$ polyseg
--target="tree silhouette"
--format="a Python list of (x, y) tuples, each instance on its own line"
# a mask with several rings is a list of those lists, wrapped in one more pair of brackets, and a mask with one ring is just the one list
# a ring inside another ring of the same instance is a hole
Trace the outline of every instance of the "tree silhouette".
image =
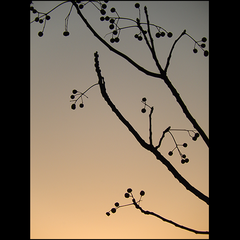
[[(62, 36), (69, 36), (68, 25), (68, 21), (74, 7), (78, 15), (97, 39), (105, 45), (108, 49), (126, 60), (137, 69), (145, 74), (155, 78), (163, 80), (174, 97), (188, 120), (192, 123), (194, 130), (182, 129), (175, 129), (168, 126), (163, 132), (157, 145), (154, 145), (152, 137), (152, 116), (154, 111), (154, 107), (147, 104), (146, 96), (141, 99), (144, 106), (141, 110), (143, 114), (147, 112), (146, 108), (149, 108), (149, 143), (145, 141), (135, 129), (129, 121), (125, 118), (112, 101), (107, 93), (105, 80), (101, 72), (98, 52), (94, 52), (94, 65), (97, 75), (98, 81), (83, 92), (73, 89), (71, 97), (71, 108), (75, 111), (78, 100), (82, 101), (79, 105), (80, 108), (84, 108), (83, 97), (87, 97), (86, 93), (94, 86), (99, 86), (101, 94), (103, 98), (116, 116), (127, 128), (143, 148), (151, 152), (157, 159), (163, 163), (172, 174), (183, 186), (197, 197), (209, 205), (209, 198), (189, 183), (177, 170), (170, 162), (167, 158), (163, 156), (159, 149), (166, 134), (169, 134), (172, 138), (175, 146), (168, 154), (170, 158), (176, 149), (179, 154), (182, 164), (190, 162), (186, 155), (181, 152), (180, 147), (188, 147), (187, 143), (178, 144), (174, 136), (174, 132), (179, 131), (186, 131), (194, 142), (201, 136), (208, 148), (209, 146), (209, 139), (201, 127), (189, 111), (177, 90), (171, 82), (168, 76), (168, 71), (173, 51), (180, 39), (184, 36), (189, 37), (194, 42), (193, 53), (197, 53), (198, 49), (202, 51), (205, 58), (210, 54), (205, 48), (206, 37), (202, 37), (198, 42), (184, 30), (175, 40), (171, 48), (164, 67), (160, 64), (156, 52), (152, 33), (152, 29), (158, 30), (154, 37), (158, 38), (166, 36), (170, 38), (173, 37), (173, 33), (169, 32), (162, 27), (150, 22), (148, 11), (145, 5), (144, 12), (146, 18), (146, 22), (141, 22), (141, 11), (140, 4), (136, 2), (135, 6), (138, 10), (139, 17), (136, 20), (120, 16), (115, 8), (110, 9), (112, 16), (105, 16), (108, 1), (73, 1), (64, 1), (46, 13), (36, 10), (31, 4), (30, 11), (38, 16), (31, 23), (36, 22), (43, 23), (43, 28), (38, 34), (39, 38), (43, 36), (47, 21), (51, 18), (49, 14), (62, 5), (67, 3), (71, 4), (70, 10), (65, 19), (65, 29)], [(152, 72), (139, 65), (128, 56), (116, 49), (113, 44), (120, 42), (120, 32), (127, 28), (137, 28), (140, 33), (133, 35), (139, 42), (144, 40), (150, 52), (159, 72)], [(112, 35), (109, 43), (97, 33), (84, 16), (82, 10), (86, 4), (93, 4), (101, 14), (100, 21), (109, 21), (109, 28), (111, 31), (104, 36)], [(148, 215), (152, 215), (160, 219), (183, 229), (199, 234), (208, 234), (208, 231), (200, 231), (186, 227), (165, 218), (153, 212), (143, 210), (140, 206), (141, 199), (146, 193), (142, 190), (140, 193), (140, 198), (137, 202), (132, 193), (132, 189), (128, 188), (125, 194), (126, 198), (132, 197), (132, 203), (120, 206), (118, 202), (115, 203), (115, 207), (106, 213), (109, 217), (110, 212), (115, 213), (118, 208), (126, 206), (133, 205), (143, 213)], [(132, 24), (124, 27), (119, 26), (120, 20), (125, 20)]]

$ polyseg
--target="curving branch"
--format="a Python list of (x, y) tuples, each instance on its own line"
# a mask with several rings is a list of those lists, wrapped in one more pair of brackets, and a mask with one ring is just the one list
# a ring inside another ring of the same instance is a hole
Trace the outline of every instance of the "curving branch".
[[(109, 106), (119, 119), (129, 130), (140, 144), (143, 147), (147, 150), (151, 151), (155, 156), (155, 157), (163, 163), (178, 181), (185, 186), (185, 188), (191, 192), (196, 196), (208, 204), (209, 204), (209, 198), (189, 183), (173, 166), (157, 149), (156, 147), (155, 147), (151, 144), (146, 143), (138, 133), (133, 127), (123, 116), (116, 107), (111, 100), (108, 95), (106, 91), (105, 83), (104, 79), (101, 74), (101, 71), (99, 65), (98, 56), (99, 58), (98, 52), (94, 52), (95, 60), (95, 67), (99, 81), (98, 81), (100, 88), (102, 96)], [(153, 107), (152, 110), (150, 111), (153, 111)]]
[(162, 220), (174, 225), (174, 226), (187, 230), (191, 232), (194, 232), (196, 234), (209, 234), (209, 231), (200, 231), (190, 228), (186, 227), (175, 222), (171, 220), (165, 218), (153, 212), (148, 211), (141, 209), (143, 208), (139, 206), (139, 205), (133, 197), (132, 201), (135, 207), (141, 211), (143, 213), (147, 215), (152, 215), (156, 217), (161, 219)]
[(176, 44), (185, 33), (186, 35), (186, 30), (184, 30), (181, 34), (174, 42), (169, 54), (168, 59), (167, 57), (167, 62), (164, 70), (165, 72), (166, 74), (167, 72), (167, 70), (169, 66), (172, 53), (174, 48)]
[(84, 22), (89, 29), (94, 35), (96, 37), (111, 51), (112, 51), (118, 55), (124, 58), (125, 59), (134, 66), (140, 71), (145, 73), (147, 75), (159, 78), (161, 78), (161, 74), (155, 73), (152, 72), (147, 70), (141, 66), (139, 65), (135, 62), (129, 57), (116, 49), (109, 44), (101, 37), (100, 36), (92, 27), (88, 22), (81, 12), (77, 4), (74, 0), (71, 0), (72, 3), (76, 9), (78, 14)]

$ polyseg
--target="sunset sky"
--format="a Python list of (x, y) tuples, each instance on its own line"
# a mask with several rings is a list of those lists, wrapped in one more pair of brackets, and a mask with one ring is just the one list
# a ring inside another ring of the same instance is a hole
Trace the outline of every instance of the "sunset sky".
[[(141, 99), (146, 96), (148, 105), (155, 107), (152, 117), (153, 144), (157, 145), (163, 131), (169, 126), (175, 129), (194, 129), (163, 81), (146, 75), (135, 68), (124, 59), (107, 49), (89, 30), (73, 8), (68, 23), (69, 36), (63, 36), (65, 21), (72, 3), (66, 3), (49, 14), (51, 19), (47, 21), (43, 36), (39, 37), (37, 32), (42, 31), (43, 24), (35, 22), (30, 25), (31, 43), (30, 49), (31, 59), (30, 85), (31, 89), (31, 162), (31, 179), (30, 238), (37, 238), (161, 238), (209, 238), (209, 235), (198, 235), (176, 227), (153, 216), (145, 215), (133, 206), (129, 206), (118, 209), (116, 213), (105, 216), (117, 201), (121, 205), (131, 203), (131, 199), (125, 199), (124, 194), (129, 187), (138, 201), (140, 190), (146, 191), (141, 203), (142, 209), (151, 211), (187, 227), (205, 231), (209, 230), (209, 208), (207, 204), (188, 191), (177, 181), (163, 164), (150, 152), (142, 148), (125, 126), (118, 119), (103, 99), (98, 84), (83, 96), (84, 108), (71, 109), (70, 96), (74, 88), (82, 92), (98, 81), (94, 66), (94, 52), (98, 51), (101, 71), (106, 83), (107, 92), (116, 106), (144, 139), (149, 143), (149, 109), (143, 115)], [(193, 116), (209, 137), (209, 57), (204, 57), (202, 49), (198, 48), (198, 53), (193, 53), (194, 43), (189, 37), (183, 36), (174, 49), (168, 72), (169, 78), (178, 91)], [(155, 37), (156, 29), (151, 28), (159, 62), (165, 67), (167, 57), (174, 41), (184, 30), (196, 40), (207, 38), (206, 47), (209, 51), (209, 1), (140, 1), (141, 21), (145, 21), (144, 8), (146, 4), (151, 22), (173, 33), (173, 37)], [(170, 134), (166, 135), (159, 150), (191, 184), (209, 197), (209, 153), (205, 143), (200, 137), (194, 142), (186, 132), (173, 132), (179, 144), (187, 142), (187, 148), (180, 147), (181, 151), (186, 154), (190, 161), (183, 165), (176, 149), (171, 157), (167, 155), (175, 146)], [(119, 43), (113, 43), (114, 47), (126, 54), (143, 67), (154, 72), (158, 72), (147, 46), (144, 41), (139, 41), (133, 36), (139, 32), (137, 28), (128, 28), (121, 31)], [(100, 21), (101, 14), (90, 2), (81, 11), (99, 34), (103, 37), (110, 32), (108, 21)], [(139, 11), (134, 7), (135, 1), (108, 1), (105, 16), (117, 16), (109, 11), (114, 6), (120, 16), (136, 19)], [(41, 12), (47, 12), (61, 2), (49, 1), (33, 1), (33, 7)], [(132, 21), (120, 20), (119, 27), (132, 25)], [(30, 12), (30, 22), (38, 15)], [(109, 42), (111, 35), (104, 37)]]

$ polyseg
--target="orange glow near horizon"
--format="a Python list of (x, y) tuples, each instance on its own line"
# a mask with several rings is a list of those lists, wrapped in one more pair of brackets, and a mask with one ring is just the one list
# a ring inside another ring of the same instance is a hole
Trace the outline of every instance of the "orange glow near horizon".
[[(149, 143), (149, 109), (143, 115), (141, 99), (146, 96), (148, 105), (155, 107), (152, 117), (153, 142), (156, 146), (163, 132), (169, 125), (173, 128), (194, 129), (185, 116), (172, 94), (163, 81), (143, 74), (136, 69), (125, 60), (111, 52), (93, 36), (73, 9), (69, 19), (68, 27), (70, 34), (67, 38), (62, 35), (65, 28), (64, 21), (72, 4), (67, 3), (50, 13), (51, 19), (47, 21), (43, 36), (39, 38), (38, 33), (44, 25), (37, 23), (31, 24), (31, 169), (31, 219), (30, 238), (73, 238), (101, 238), (106, 239), (123, 238), (144, 238), (148, 239), (175, 238), (198, 238), (208, 239), (209, 235), (196, 234), (180, 229), (153, 216), (144, 215), (133, 206), (122, 207), (108, 217), (106, 213), (119, 201), (120, 205), (131, 203), (131, 199), (124, 198), (124, 194), (129, 187), (133, 189), (133, 193), (138, 201), (140, 191), (144, 190), (146, 194), (142, 198), (141, 207), (187, 227), (205, 231), (209, 230), (209, 206), (197, 198), (175, 179), (165, 166), (149, 152), (142, 148), (128, 130), (113, 113), (102, 97), (98, 85), (87, 92), (88, 98), (84, 98), (84, 108), (71, 109), (70, 95), (73, 89), (84, 91), (98, 81), (94, 66), (94, 52), (98, 51), (101, 70), (105, 80), (107, 91), (112, 101), (145, 141)], [(193, 53), (194, 42), (185, 35), (177, 44), (174, 50), (168, 72), (169, 78), (178, 91), (189, 110), (208, 136), (209, 134), (209, 111), (208, 102), (209, 92), (208, 83), (209, 79), (208, 60), (200, 49), (197, 55)], [(141, 3), (141, 19), (145, 21), (143, 6), (147, 6), (151, 23), (158, 25), (173, 33), (173, 37), (156, 38), (153, 30), (155, 46), (160, 63), (164, 67), (173, 42), (184, 29), (197, 40), (207, 37), (206, 47), (208, 51), (208, 16), (208, 1), (202, 1), (146, 1)], [(173, 156), (168, 156), (168, 152), (174, 148), (174, 143), (167, 133), (159, 150), (191, 184), (209, 197), (209, 163), (208, 148), (201, 138), (193, 142), (186, 132), (176, 132), (175, 136), (178, 143), (188, 143), (187, 148), (180, 147), (190, 160), (188, 164), (181, 164), (181, 159), (175, 149)], [(157, 72), (157, 69), (145, 42), (136, 40), (133, 35), (140, 32), (135, 28), (121, 30), (119, 42), (112, 45), (128, 55), (139, 64), (150, 71)], [(99, 21), (101, 15), (93, 5), (89, 4), (81, 11), (101, 36), (111, 31), (108, 22)], [(108, 1), (106, 10), (109, 15), (112, 7), (116, 8), (120, 16), (136, 19), (138, 12), (133, 1)], [(42, 12), (47, 12), (59, 3), (51, 1), (33, 1), (33, 7)], [(126, 22), (119, 23), (122, 27), (130, 24)], [(104, 38), (109, 42), (111, 33)], [(31, 20), (37, 17), (31, 13)]]

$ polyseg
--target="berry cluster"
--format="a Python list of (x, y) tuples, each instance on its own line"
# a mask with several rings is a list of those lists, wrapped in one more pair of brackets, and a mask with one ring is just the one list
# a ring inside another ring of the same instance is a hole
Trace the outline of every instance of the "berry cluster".
[[(183, 146), (185, 148), (188, 146), (187, 143), (179, 144), (178, 145), (171, 131), (187, 131), (189, 135), (192, 139), (194, 141), (196, 141), (199, 136), (199, 133), (198, 133), (193, 130), (179, 129), (170, 129), (172, 130), (168, 129), (170, 130), (168, 131), (172, 137), (174, 141), (175, 145), (175, 146), (172, 150), (168, 152), (168, 155), (171, 156), (173, 155), (173, 151), (176, 149), (177, 149), (181, 158), (181, 162), (182, 164), (187, 163), (190, 161), (188, 160), (190, 159), (186, 158), (186, 154), (182, 154), (179, 148), (179, 146)], [(195, 135), (192, 135), (193, 134)]]
[(146, 112), (146, 106), (150, 108), (151, 110), (152, 106), (151, 108), (146, 102), (148, 100), (144, 97), (143, 97), (141, 102), (144, 104), (144, 108), (141, 109), (141, 112), (144, 113)]
[(134, 197), (132, 193), (132, 189), (130, 188), (128, 188), (126, 193), (124, 194), (125, 198), (127, 198), (131, 197), (132, 199), (132, 201), (133, 203), (122, 205), (119, 204), (119, 202), (115, 202), (114, 206), (116, 206), (109, 211), (105, 213), (107, 214), (105, 215), (110, 216), (110, 212), (115, 213), (116, 213), (116, 212), (118, 208), (132, 205), (135, 203), (137, 203), (143, 200), (141, 200), (142, 196), (146, 195), (145, 194), (145, 193), (142, 189), (140, 192), (140, 199), (136, 202)]
[(207, 47), (206, 46), (205, 41), (206, 43), (207, 39), (206, 37), (202, 37), (202, 39), (198, 41), (197, 41), (189, 35), (190, 34), (184, 33), (194, 41), (194, 45), (193, 52), (195, 53), (199, 52), (198, 51), (196, 47), (196, 45), (204, 52), (204, 56), (207, 57), (209, 54), (209, 52), (203, 48)]
[[(86, 96), (84, 97), (89, 98), (84, 94), (93, 87), (99, 84), (97, 83), (95, 84), (94, 84), (88, 88), (88, 89), (83, 92), (83, 93), (76, 90), (77, 89), (72, 90), (73, 95), (70, 96), (71, 99), (73, 99), (69, 101), (71, 102), (75, 102), (71, 105), (71, 109), (75, 110), (76, 108), (76, 102), (80, 99), (81, 99), (81, 103), (79, 105), (80, 108), (83, 108), (84, 106), (83, 101), (83, 97), (81, 96)], [(76, 97), (77, 95), (77, 99)]]
[[(111, 17), (107, 16), (105, 17), (101, 16), (100, 19), (102, 21), (109, 21), (110, 23), (109, 27), (112, 31), (104, 36), (105, 37), (110, 34), (112, 34), (112, 37), (110, 38), (110, 42), (113, 43), (115, 42), (118, 43), (120, 39), (119, 40), (120, 31), (123, 29), (138, 27), (137, 25), (137, 21), (133, 19), (124, 17), (120, 17), (118, 13), (114, 7), (110, 9), (111, 13), (114, 13), (118, 16), (113, 16)], [(155, 27), (158, 31), (155, 36), (158, 38), (161, 36), (164, 37), (166, 32), (168, 37), (170, 38), (174, 35), (170, 32), (168, 32), (163, 28), (154, 24), (148, 24), (151, 26)], [(119, 27), (119, 20), (126, 20), (134, 23), (134, 25), (127, 26), (123, 27)], [(142, 34), (147, 34), (147, 30), (143, 30), (143, 32), (141, 31), (133, 36), (140, 41), (144, 40), (143, 39)], [(140, 5), (139, 3), (135, 3), (135, 8), (138, 9), (138, 18), (140, 22), (141, 16)], [(107, 14), (106, 13), (105, 9), (104, 11), (100, 10), (101, 14), (103, 15)], [(142, 22), (139, 24), (143, 25), (147, 25), (147, 23)]]
[(52, 18), (48, 15), (46, 14), (48, 13), (43, 13), (39, 12), (32, 6), (30, 6), (30, 12), (31, 10), (33, 14), (37, 14), (37, 18), (36, 16), (34, 20), (32, 21), (34, 22), (39, 22), (41, 24), (44, 22), (42, 30), (43, 31), (39, 31), (38, 34), (39, 37), (42, 37), (43, 35), (44, 30), (46, 25), (46, 20), (50, 20)]
[[(157, 29), (155, 36), (157, 38), (163, 37), (167, 34), (170, 39), (173, 35), (173, 33), (168, 31), (162, 27), (151, 23), (141, 22), (141, 12), (139, 3), (135, 3), (135, 8), (138, 9), (138, 17), (136, 20), (129, 18), (124, 17), (120, 17), (116, 9), (113, 6), (110, 10), (111, 14), (117, 15), (109, 17), (111, 16), (106, 15), (107, 11), (106, 10), (108, 1), (84, 1), (76, 0), (77, 5), (78, 3), (79, 10), (83, 9), (86, 5), (90, 3), (99, 11), (102, 16), (100, 17), (100, 21), (109, 21), (110, 25), (109, 24), (109, 29), (113, 31), (106, 34), (104, 38), (111, 33), (110, 43), (117, 43), (121, 40), (119, 38), (121, 30), (129, 28), (140, 28), (138, 24), (138, 20), (142, 30), (139, 29), (139, 33), (134, 34), (134, 38), (138, 39), (139, 41), (143, 41), (143, 35), (146, 35), (148, 32), (141, 27), (145, 25), (148, 25), (149, 27), (153, 27)], [(33, 8), (35, 7), (30, 6), (30, 9), (35, 15), (37, 12), (38, 16), (31, 23), (35, 22), (44, 23), (43, 29), (37, 34), (41, 37), (43, 36), (43, 32), (46, 24), (46, 20), (50, 20), (50, 16), (48, 14), (63, 4), (64, 4), (70, 1), (64, 1), (46, 13), (42, 13)], [(197, 41), (190, 36), (189, 34), (185, 33), (188, 36), (194, 41), (194, 47), (193, 52), (197, 53), (196, 45), (198, 45), (200, 49), (202, 49), (206, 58), (209, 54), (209, 51), (203, 49), (206, 47), (205, 41), (207, 41), (207, 37), (203, 37), (200, 41)], [(64, 36), (69, 36), (68, 25), (68, 21), (73, 8), (73, 4), (72, 4), (68, 13), (65, 19), (65, 30), (63, 33)], [(133, 23), (133, 25), (122, 27), (119, 26), (119, 20), (124, 20)]]

